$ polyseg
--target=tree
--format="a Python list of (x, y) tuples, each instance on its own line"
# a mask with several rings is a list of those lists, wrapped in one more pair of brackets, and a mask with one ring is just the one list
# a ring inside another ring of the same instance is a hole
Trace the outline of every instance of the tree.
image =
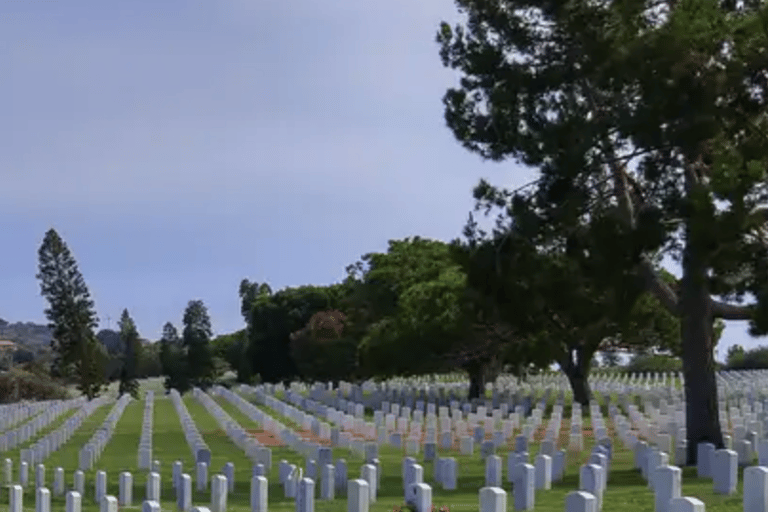
[(298, 375), (295, 362), (290, 355), (290, 335), (305, 326), (314, 313), (319, 311), (335, 308), (339, 300), (340, 285), (324, 286), (306, 286), (284, 289), (272, 294), (263, 293), (253, 302), (248, 327), (248, 343), (246, 354), (251, 371), (259, 375), (263, 382), (272, 382), (287, 381)]
[(470, 380), (469, 398), (480, 398), (484, 393), (486, 382), (495, 378), (504, 362), (531, 361), (521, 353), (509, 324), (500, 317), (478, 306), (479, 296), (468, 288), (466, 274), (454, 255), (452, 247), (444, 242), (415, 237), (390, 241), (387, 253), (371, 253), (364, 255), (360, 262), (348, 268), (348, 272), (359, 277), (357, 288), (352, 295), (355, 301), (365, 305), (357, 315), (367, 327), (362, 334), (359, 351), (361, 368), (368, 375), (384, 376), (427, 373), (459, 368), (467, 372)]
[(210, 342), (212, 335), (212, 328), (207, 309), (201, 300), (192, 300), (188, 304), (183, 317), (182, 343), (186, 349), (186, 358), (191, 384), (205, 389), (211, 385), (214, 375), (213, 356), (211, 352)]
[(743, 347), (739, 344), (735, 344), (728, 348), (727, 352), (727, 356), (726, 363), (728, 367), (735, 367), (744, 359), (745, 355), (745, 351)]
[[(688, 464), (695, 464), (700, 441), (724, 447), (718, 412), (713, 344), (714, 320), (749, 320), (752, 335), (764, 335), (768, 329), (768, 254), (763, 229), (768, 213), (764, 206), (767, 153), (765, 104), (768, 85), (760, 71), (766, 67), (764, 19), (767, 7), (761, 3), (685, 1), (636, 2), (456, 0), (467, 21), (453, 28), (443, 22), (437, 36), (444, 65), (461, 73), (461, 84), (444, 95), (446, 122), (458, 140), (470, 150), (497, 161), (510, 157), (541, 170), (539, 180), (528, 190), (508, 191), (507, 202), (518, 214), (526, 213), (541, 232), (577, 233), (600, 218), (615, 231), (611, 265), (631, 270), (643, 277), (645, 288), (680, 320), (686, 401)], [(655, 255), (668, 254), (682, 265), (682, 277), (677, 291), (664, 282), (654, 264)], [(747, 292), (757, 299), (751, 305), (742, 303)]]
[(41, 294), (48, 301), (49, 307), (44, 311), (54, 338), (51, 343), (55, 356), (52, 367), (54, 375), (68, 376), (72, 375), (77, 376), (78, 388), (91, 400), (100, 393), (104, 382), (105, 355), (93, 332), (98, 324), (93, 302), (83, 277), (79, 270), (74, 257), (65, 243), (54, 229), (49, 229), (46, 233), (38, 252), (38, 278), (41, 284)]
[(183, 344), (176, 328), (171, 322), (167, 322), (163, 328), (163, 334), (160, 343), (159, 357), (163, 375), (166, 376), (164, 384), (167, 390), (174, 389), (183, 394), (191, 388), (186, 349)]
[(241, 301), (241, 313), (247, 324), (248, 322), (251, 309), (256, 299), (262, 295), (271, 295), (272, 293), (271, 287), (266, 283), (259, 284), (255, 282), (251, 282), (247, 279), (243, 279), (240, 284), (239, 290), (239, 294)]
[(305, 379), (312, 381), (332, 381), (336, 383), (342, 380), (349, 380), (355, 378), (357, 371), (357, 338), (345, 332), (346, 315), (338, 310), (328, 310), (314, 313), (305, 327), (295, 332), (290, 335), (290, 353), (300, 375)]
[[(514, 219), (511, 225), (500, 224), (490, 235), (477, 228), (477, 224), (471, 216), (465, 230), (466, 243), (455, 242), (456, 255), (467, 275), (467, 286), (486, 299), (478, 303), (487, 315), (503, 320), (515, 334), (516, 359), (533, 362), (539, 367), (555, 362), (568, 378), (576, 402), (587, 406), (591, 396), (588, 379), (597, 352), (601, 350), (659, 346), (671, 348), (679, 337), (677, 320), (644, 291), (637, 276), (611, 267), (601, 256), (595, 231), (588, 237), (564, 239), (530, 240), (520, 219)], [(477, 206), (489, 210), (492, 206), (481, 202)]]
[(122, 362), (120, 373), (119, 396), (128, 393), (134, 398), (138, 398), (139, 385), (137, 380), (138, 366), (138, 362), (141, 356), (141, 346), (138, 333), (134, 322), (127, 309), (124, 309), (119, 322), (120, 336), (123, 345)]

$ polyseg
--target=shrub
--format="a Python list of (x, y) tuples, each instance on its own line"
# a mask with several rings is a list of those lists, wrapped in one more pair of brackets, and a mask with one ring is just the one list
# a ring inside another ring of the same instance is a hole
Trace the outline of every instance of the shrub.
[(744, 349), (738, 350), (729, 350), (728, 360), (726, 368), (729, 370), (741, 370), (768, 369), (768, 347), (759, 347), (755, 349), (746, 351)]
[(22, 400), (43, 400), (66, 399), (70, 397), (68, 389), (53, 379), (46, 373), (35, 368), (24, 370), (17, 367), (0, 375), (0, 403), (10, 403)]
[(643, 355), (635, 355), (626, 367), (625, 371), (630, 373), (653, 372), (669, 372), (682, 370), (682, 361), (678, 358), (672, 356), (660, 355)]

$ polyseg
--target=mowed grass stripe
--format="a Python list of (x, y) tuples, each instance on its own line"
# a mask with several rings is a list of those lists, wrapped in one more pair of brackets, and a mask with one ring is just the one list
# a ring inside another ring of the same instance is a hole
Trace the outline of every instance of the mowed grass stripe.
[(71, 483), (72, 477), (72, 473), (79, 468), (79, 451), (91, 438), (103, 423), (115, 404), (113, 400), (99, 407), (89, 416), (85, 418), (67, 442), (56, 452), (52, 454), (46, 462), (46, 468), (52, 468), (61, 467), (65, 469), (65, 476)]
[(121, 417), (116, 424), (111, 438), (95, 465), (93, 470), (86, 473), (86, 481), (95, 481), (95, 472), (101, 469), (107, 473), (107, 493), (118, 497), (119, 489), (119, 474), (124, 471), (130, 471), (134, 477), (133, 487), (135, 496), (138, 484), (143, 484), (143, 479), (138, 470), (138, 462), (137, 458), (139, 437), (143, 420), (143, 400), (139, 401), (133, 400), (126, 407)]
[[(153, 431), (152, 446), (153, 450), (152, 459), (160, 462), (161, 488), (161, 497), (162, 509), (174, 510), (175, 505), (175, 493), (172, 480), (173, 473), (172, 471), (173, 463), (178, 460), (182, 463), (182, 471), (191, 475), (193, 482), (193, 489), (196, 489), (196, 471), (192, 452), (186, 441), (183, 431), (180, 418), (170, 398), (156, 395), (154, 406)], [(139, 494), (134, 494), (144, 500), (147, 471), (140, 471), (140, 478), (134, 477), (134, 481), (139, 481), (140, 485)], [(200, 499), (193, 491), (193, 501), (197, 504)], [(135, 448), (138, 450), (138, 440)], [(141, 414), (143, 419), (143, 409)]]

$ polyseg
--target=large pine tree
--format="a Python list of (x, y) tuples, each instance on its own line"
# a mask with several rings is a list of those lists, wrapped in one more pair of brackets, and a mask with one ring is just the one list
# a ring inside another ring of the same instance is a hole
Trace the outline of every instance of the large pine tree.
[[(637, 273), (647, 291), (679, 319), (686, 405), (687, 464), (696, 464), (698, 443), (709, 442), (720, 448), (725, 446), (719, 419), (717, 382), (713, 352), (717, 320), (747, 320), (753, 335), (768, 334), (768, 261), (766, 186), (768, 179), (768, 82), (765, 78), (768, 6), (764, 2), (704, 1), (643, 1), (455, 0), (463, 19), (454, 27), (442, 22), (437, 38), (443, 63), (459, 73), (458, 84), (444, 94), (445, 120), (462, 146), (494, 162), (509, 158), (540, 170), (537, 182), (515, 189), (498, 189), (483, 182), (476, 192), (493, 200), (530, 228), (534, 237), (564, 236), (576, 240), (599, 224), (604, 227), (606, 270)], [(682, 275), (677, 286), (669, 286), (653, 265), (664, 255), (680, 263)], [(745, 303), (749, 293), (757, 300)]]
[(105, 355), (94, 334), (94, 330), (97, 326), (97, 318), (87, 286), (74, 258), (66, 244), (54, 229), (49, 229), (38, 251), (38, 278), (41, 284), (41, 295), (48, 301), (49, 307), (44, 311), (54, 338), (51, 343), (54, 353), (52, 373), (62, 376), (77, 376), (78, 387), (90, 400), (100, 393), (105, 380), (104, 375)]
[(207, 309), (201, 300), (194, 300), (189, 302), (184, 314), (183, 321), (182, 341), (187, 351), (187, 364), (192, 385), (205, 388), (210, 385), (213, 375), (213, 358), (210, 343), (212, 336), (212, 328)]
[(139, 358), (140, 346), (139, 336), (134, 322), (127, 309), (124, 309), (119, 322), (120, 334), (123, 352), (122, 359), (122, 365), (120, 373), (119, 395), (128, 393), (135, 398), (138, 398), (137, 363)]

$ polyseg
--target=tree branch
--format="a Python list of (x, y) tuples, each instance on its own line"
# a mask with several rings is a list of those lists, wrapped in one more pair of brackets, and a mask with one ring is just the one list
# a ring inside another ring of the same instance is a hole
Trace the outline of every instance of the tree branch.
[[(643, 203), (640, 194), (639, 185), (635, 182), (631, 182), (636, 188), (633, 202), (633, 195), (629, 185), (631, 180), (624, 164), (620, 164), (616, 156), (615, 148), (607, 138), (602, 138), (600, 151), (604, 154), (614, 182), (614, 192), (618, 202), (621, 220), (630, 228), (634, 227), (636, 221), (635, 217), (637, 209), (642, 207)], [(679, 299), (675, 291), (671, 289), (653, 267), (652, 263), (647, 257), (643, 255), (639, 269), (648, 289), (671, 314), (679, 315)], [(596, 103), (591, 86), (588, 82), (585, 86), (586, 96), (592, 109), (599, 114), (603, 114), (603, 108)]]
[(712, 299), (711, 302), (711, 310), (714, 318), (719, 318), (725, 320), (751, 320), (755, 310), (755, 305), (738, 305), (730, 304)]

